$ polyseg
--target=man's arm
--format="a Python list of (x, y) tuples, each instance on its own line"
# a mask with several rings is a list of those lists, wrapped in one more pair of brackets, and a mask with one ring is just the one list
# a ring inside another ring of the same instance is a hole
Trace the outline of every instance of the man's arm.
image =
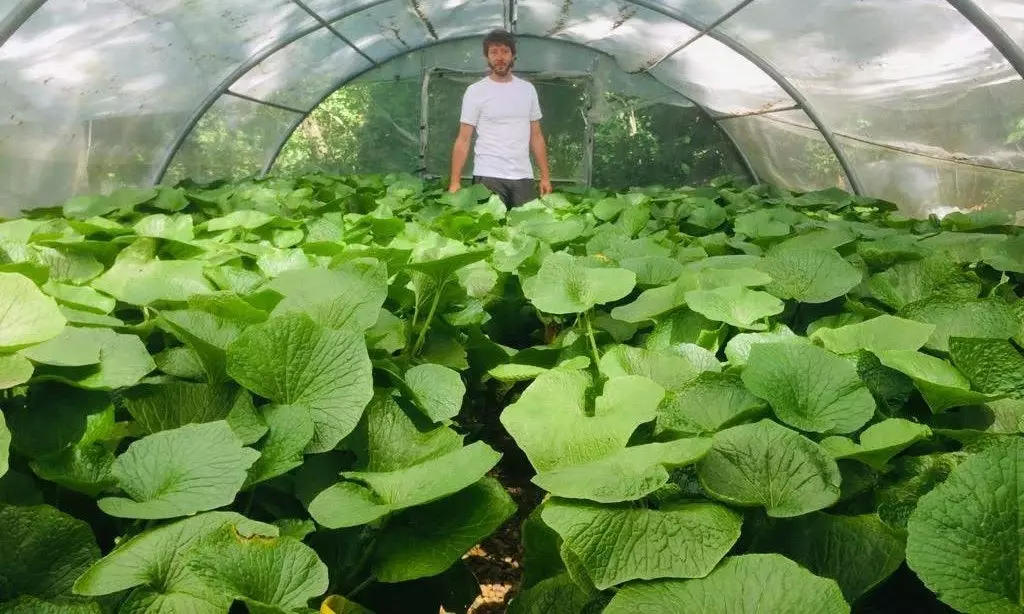
[(546, 143), (539, 121), (531, 121), (531, 127), (530, 146), (534, 157), (539, 167), (540, 171), (539, 191), (541, 196), (552, 193), (552, 187), (546, 149)]
[(461, 177), (462, 171), (469, 154), (474, 127), (470, 124), (460, 123), (460, 128), (453, 147), (449, 188), (449, 192), (457, 192), (461, 186)]

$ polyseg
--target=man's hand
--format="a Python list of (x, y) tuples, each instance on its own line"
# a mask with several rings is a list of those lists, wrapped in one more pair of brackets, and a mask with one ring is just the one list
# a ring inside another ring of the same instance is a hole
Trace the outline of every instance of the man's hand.
[(454, 181), (449, 183), (448, 190), (449, 193), (454, 193), (458, 192), (461, 188), (461, 182)]
[(539, 190), (540, 196), (546, 196), (552, 193), (553, 190), (551, 181), (547, 178), (542, 178), (539, 182)]

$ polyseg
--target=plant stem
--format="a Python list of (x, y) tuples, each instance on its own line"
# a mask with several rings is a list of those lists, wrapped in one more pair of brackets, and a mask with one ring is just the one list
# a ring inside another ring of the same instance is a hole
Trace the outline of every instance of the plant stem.
[(600, 357), (593, 329), (589, 312), (584, 312), (582, 315), (585, 325), (587, 336), (589, 340), (594, 362), (594, 368), (597, 369), (599, 364)]
[(445, 283), (440, 283), (436, 290), (429, 311), (422, 327), (418, 338), (413, 348), (412, 355), (414, 357), (418, 355), (425, 341), (425, 338), (438, 306)]
[(368, 586), (374, 581), (375, 581), (375, 577), (371, 574), (358, 585), (351, 591), (349, 592), (348, 597), (354, 597)]

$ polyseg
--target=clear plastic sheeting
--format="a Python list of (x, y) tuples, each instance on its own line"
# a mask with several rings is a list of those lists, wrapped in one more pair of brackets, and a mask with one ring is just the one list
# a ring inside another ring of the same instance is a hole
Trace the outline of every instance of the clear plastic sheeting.
[(1024, 224), (1024, 173), (997, 170), (909, 154), (840, 137), (840, 143), (859, 170), (859, 176), (870, 194), (899, 204), (905, 214), (915, 217), (924, 217), (931, 214), (942, 216), (954, 211), (1000, 210), (1017, 213), (1017, 224)]
[(332, 23), (335, 29), (376, 61), (383, 61), (436, 40), (427, 24), (417, 14), (410, 3), (399, 0), (394, 0), (366, 8), (359, 12)]
[(772, 63), (801, 91), (831, 130), (910, 151), (953, 161), (963, 159), (1004, 168), (1024, 168), (1024, 154), (1017, 145), (1004, 145), (1024, 104), (1024, 82), (987, 38), (945, 0), (860, 0), (757, 0), (718, 27)]
[(87, 119), (95, 117), (191, 109), (238, 65), (260, 50), (316, 22), (289, 0), (266, 0), (256, 12), (247, 0), (219, 0), (215, 2), (164, 0), (47, 0), (0, 49), (0, 85), (5, 93), (0, 98), (0, 118), (12, 114), (24, 119), (61, 117)]
[(732, 118), (720, 121), (721, 126), (747, 155), (758, 176), (763, 180), (794, 190), (812, 190), (833, 187), (849, 189), (843, 172), (834, 154), (818, 131), (788, 122), (781, 122), (774, 119), (772, 114)]
[[(485, 32), (504, 25), (520, 35), (517, 70), (554, 79), (587, 78), (597, 93), (579, 113), (582, 122), (618, 129), (624, 111), (685, 131), (688, 115), (658, 105), (691, 110), (693, 118), (719, 120), (764, 179), (800, 190), (847, 183), (821, 130), (831, 133), (867, 193), (886, 197), (917, 213), (972, 207), (1019, 208), (1013, 187), (1024, 168), (1024, 80), (1014, 67), (1024, 65), (1024, 1), (1015, 0), (683, 0), (216, 0), (0, 0), (0, 213), (58, 203), (72, 195), (157, 180), (166, 160), (175, 161), (164, 181), (257, 173), (271, 163), (296, 125), (309, 146), (284, 148), (288, 164), (337, 166), (350, 163), (362, 172), (388, 169), (419, 170), (418, 108), (374, 104), (395, 78), (395, 91), (418, 85), (425, 71), (437, 68), (474, 72), (484, 69), (480, 41)], [(312, 109), (339, 88), (352, 88), (348, 105), (363, 109), (361, 117), (349, 117), (338, 137), (370, 139), (370, 130), (379, 130), (396, 151), (380, 158), (361, 145), (357, 157), (332, 157), (321, 133), (339, 125)], [(677, 141), (668, 136), (653, 149), (671, 156)], [(992, 32), (990, 20), (1008, 33)]]
[(703, 36), (650, 69), (650, 74), (663, 83), (673, 88), (719, 115), (734, 115), (762, 112), (794, 106), (794, 101), (783, 90), (778, 83), (758, 68), (753, 63), (722, 43), (707, 36)]
[(573, 1), (553, 2), (546, 0), (523, 0), (518, 3), (517, 32), (572, 41), (588, 45), (605, 52), (616, 58), (622, 68), (628, 72), (639, 71), (654, 64), (661, 58), (697, 35), (698, 30), (660, 14), (628, 2), (597, 2)]
[(976, 4), (988, 14), (1011, 38), (1019, 43), (1024, 42), (1024, 4), (1018, 0), (974, 0)]
[[(261, 100), (307, 111), (317, 103), (328, 86), (340, 75), (350, 75), (369, 68), (373, 65), (352, 46), (347, 44), (327, 29), (322, 29), (302, 38), (274, 54), (253, 68), (231, 86), (230, 91)], [(295, 66), (305, 66), (304, 70), (295, 70)]]
[(201, 182), (223, 178), (235, 180), (259, 174), (275, 144), (302, 116), (298, 114), (242, 99), (226, 94), (220, 98), (203, 117), (191, 133), (173, 160), (165, 179), (168, 184), (188, 178)]

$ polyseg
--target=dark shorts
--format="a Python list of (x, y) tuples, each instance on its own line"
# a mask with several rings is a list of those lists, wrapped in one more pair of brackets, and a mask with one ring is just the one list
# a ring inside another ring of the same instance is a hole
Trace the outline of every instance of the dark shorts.
[(473, 183), (480, 183), (499, 196), (507, 207), (515, 207), (531, 201), (537, 198), (538, 194), (535, 180), (531, 178), (514, 180), (489, 177), (473, 176)]

